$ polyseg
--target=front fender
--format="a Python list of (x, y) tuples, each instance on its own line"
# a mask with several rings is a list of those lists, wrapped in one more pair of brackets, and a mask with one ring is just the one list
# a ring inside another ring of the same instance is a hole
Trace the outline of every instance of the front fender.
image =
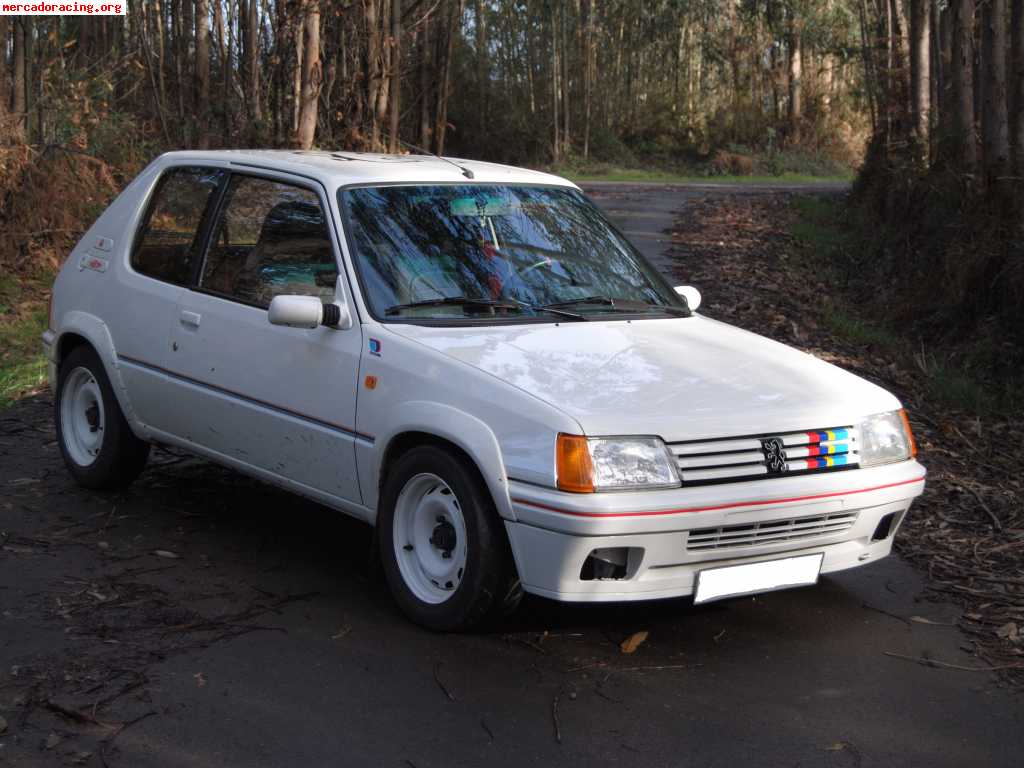
[(504, 463), (497, 438), (485, 422), (454, 407), (430, 401), (408, 401), (400, 404), (388, 413), (384, 426), (375, 437), (372, 452), (357, 453), (364, 502), (370, 509), (376, 509), (382, 463), (393, 440), (402, 433), (421, 432), (449, 441), (465, 451), (476, 464), (490, 492), (501, 517), (510, 520), (516, 519), (510, 499)]
[(70, 333), (83, 337), (95, 350), (100, 358), (122, 412), (129, 423), (135, 429), (138, 421), (134, 412), (119, 368), (117, 356), (112, 337), (106, 324), (96, 316), (79, 310), (73, 310), (65, 313), (58, 321), (59, 331), (52, 348), (53, 362), (59, 366), (59, 350), (63, 339)]

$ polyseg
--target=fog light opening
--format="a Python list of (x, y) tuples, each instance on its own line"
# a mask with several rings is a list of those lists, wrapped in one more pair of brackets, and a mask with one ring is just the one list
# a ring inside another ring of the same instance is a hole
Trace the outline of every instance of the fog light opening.
[(601, 548), (593, 550), (583, 563), (579, 579), (586, 581), (595, 580), (621, 580), (627, 578), (629, 555), (629, 548), (623, 547), (615, 548)]
[(895, 513), (889, 513), (881, 518), (871, 538), (871, 541), (880, 541), (888, 538), (892, 531)]

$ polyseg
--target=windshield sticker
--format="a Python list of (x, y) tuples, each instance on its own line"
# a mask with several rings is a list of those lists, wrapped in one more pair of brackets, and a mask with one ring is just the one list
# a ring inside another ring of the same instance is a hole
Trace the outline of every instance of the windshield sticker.
[(507, 216), (513, 213), (513, 205), (507, 200), (501, 197), (493, 196), (458, 197), (450, 201), (450, 212), (453, 217), (478, 217)]
[(369, 354), (379, 357), (381, 356), (381, 348), (382, 346), (380, 341), (371, 337), (368, 342)]

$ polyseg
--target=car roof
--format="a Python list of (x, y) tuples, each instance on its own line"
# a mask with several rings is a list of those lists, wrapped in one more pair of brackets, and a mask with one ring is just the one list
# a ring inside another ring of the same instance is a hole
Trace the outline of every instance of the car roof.
[[(166, 152), (161, 158), (175, 164), (220, 161), (241, 167), (279, 170), (314, 177), (328, 185), (339, 186), (354, 184), (381, 184), (431, 182), (540, 184), (575, 187), (571, 182), (558, 176), (528, 169), (486, 162), (421, 154), (392, 155), (343, 151), (255, 150), (231, 150)], [(471, 171), (473, 178), (469, 179), (464, 170)]]

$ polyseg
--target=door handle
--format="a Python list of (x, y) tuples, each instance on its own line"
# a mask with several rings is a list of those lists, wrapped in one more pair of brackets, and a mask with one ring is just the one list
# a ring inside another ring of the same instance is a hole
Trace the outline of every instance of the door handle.
[(180, 321), (182, 325), (198, 328), (201, 321), (201, 314), (185, 310), (180, 312)]

